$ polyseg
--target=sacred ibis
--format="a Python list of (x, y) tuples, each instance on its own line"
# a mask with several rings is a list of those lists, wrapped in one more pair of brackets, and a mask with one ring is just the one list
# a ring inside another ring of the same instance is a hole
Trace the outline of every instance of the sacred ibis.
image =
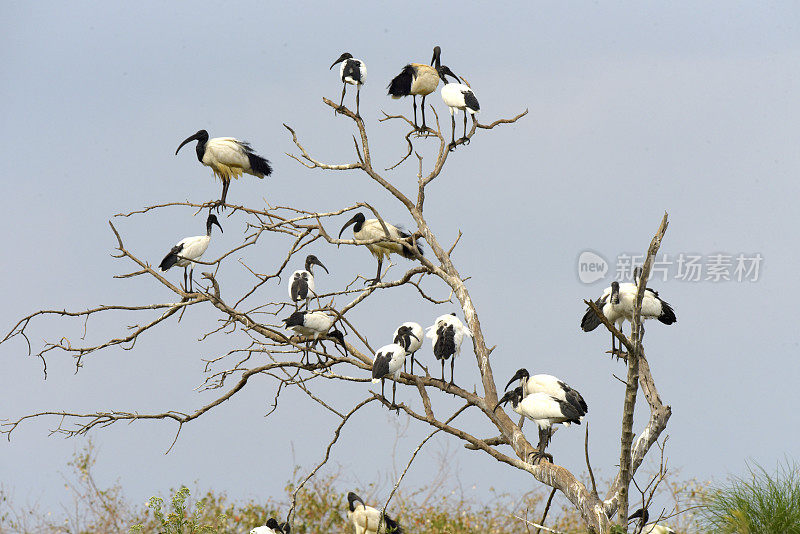
[[(331, 329), (335, 320), (333, 316), (324, 312), (318, 311), (313, 312), (305, 311), (296, 311), (288, 317), (282, 320), (285, 324), (285, 327), (290, 329), (302, 336), (313, 339), (312, 347), (315, 346), (322, 336), (333, 339), (344, 346), (343, 334), (339, 330)], [(307, 357), (307, 351), (304, 356)]]
[(404, 530), (400, 525), (387, 514), (383, 514), (382, 521), (380, 511), (370, 506), (366, 506), (362, 499), (353, 492), (348, 492), (348, 505), (347, 518), (353, 525), (355, 530), (355, 534), (403, 534)]
[(264, 526), (260, 526), (250, 530), (250, 534), (290, 534), (291, 532), (290, 525), (287, 523), (279, 524), (277, 520), (271, 517), (268, 520)]
[[(380, 241), (372, 243), (366, 243), (367, 248), (378, 261), (378, 265), (376, 277), (366, 281), (372, 285), (380, 282), (382, 265), (384, 257), (388, 258), (392, 253), (399, 254), (408, 259), (413, 259), (416, 251), (419, 255), (423, 255), (423, 250), (420, 243), (416, 242), (409, 233), (393, 225), (386, 223), (389, 238), (402, 242)], [(356, 242), (371, 241), (387, 237), (379, 219), (367, 219), (360, 211), (343, 225), (338, 235), (338, 239), (349, 225), (353, 225), (353, 234)]]
[(454, 384), (453, 377), (454, 363), (455, 355), (460, 353), (460, 350), (464, 337), (472, 337), (468, 328), (457, 318), (455, 313), (439, 316), (433, 325), (428, 327), (426, 336), (431, 339), (435, 358), (441, 361), (442, 369), (442, 382), (444, 382), (444, 370), (445, 360), (451, 359), (451, 376), (450, 385)]
[[(398, 344), (404, 347), (407, 355), (411, 356), (411, 374), (413, 374), (414, 354), (422, 347), (422, 339), (424, 336), (424, 332), (422, 328), (418, 323), (412, 322), (405, 322), (394, 331), (392, 338), (394, 343)], [(404, 372), (405, 370), (405, 359), (404, 361)]]
[[(414, 125), (416, 129), (424, 131), (427, 129), (424, 110), (426, 96), (435, 91), (440, 79), (436, 69), (440, 64), (441, 49), (437, 45), (433, 51), (433, 56), (430, 65), (415, 63), (407, 64), (400, 73), (390, 82), (387, 93), (395, 99), (411, 95), (413, 97)], [(422, 96), (422, 128), (417, 127), (417, 108), (416, 95)]]
[(520, 368), (509, 381), (505, 388), (507, 390), (512, 383), (516, 380), (520, 380), (520, 386), (522, 387), (523, 397), (537, 393), (545, 393), (563, 401), (569, 402), (578, 412), (581, 418), (588, 412), (588, 406), (579, 392), (558, 378), (554, 376), (546, 374), (538, 374), (531, 376), (526, 368)]
[(357, 107), (356, 115), (360, 117), (359, 108), (359, 103), (360, 87), (364, 84), (367, 74), (367, 70), (365, 64), (362, 60), (353, 58), (352, 54), (348, 53), (344, 53), (331, 65), (330, 70), (338, 63), (342, 63), (340, 70), (340, 77), (343, 83), (343, 90), (339, 108), (342, 107), (347, 84), (356, 85), (357, 89), (356, 103)]
[[(458, 140), (466, 144), (470, 143), (467, 134), (467, 112), (472, 116), (473, 121), (475, 121), (475, 113), (479, 112), (480, 106), (474, 93), (469, 86), (458, 82), (458, 77), (446, 66), (437, 66), (436, 70), (444, 84), (441, 90), (441, 95), (442, 99), (449, 109), (451, 116), (452, 130), (450, 150), (455, 149), (456, 141), (454, 137), (455, 123), (455, 110), (461, 110), (464, 115), (464, 132), (463, 137)], [(452, 83), (448, 83), (446, 76), (452, 76), (456, 81)]]
[[(602, 296), (595, 301), (595, 305), (600, 308), (604, 316), (622, 332), (622, 325), (625, 320), (632, 321), (634, 304), (637, 292), (637, 283), (620, 283), (614, 280), (610, 287), (606, 288)], [(643, 298), (641, 309), (641, 319), (658, 319), (662, 324), (671, 325), (677, 321), (674, 311), (670, 304), (660, 298), (658, 292), (646, 287)], [(586, 332), (592, 331), (602, 323), (591, 308), (587, 308), (581, 322), (581, 328)], [(612, 354), (616, 354), (615, 349), (615, 338), (612, 334)]]
[(393, 395), (390, 410), (395, 409), (399, 412), (399, 408), (395, 403), (396, 385), (403, 367), (407, 353), (404, 345), (394, 343), (381, 347), (375, 354), (372, 371), (372, 383), (381, 383), (381, 396), (385, 398), (384, 391), (384, 382), (386, 377), (390, 376), (394, 379), (392, 383), (392, 391)]
[[(200, 236), (187, 237), (179, 241), (162, 260), (159, 266), (162, 271), (166, 271), (175, 265), (180, 267), (184, 267), (184, 289), (188, 292), (192, 292), (192, 278), (194, 262), (202, 256), (209, 246), (211, 235), (212, 225), (217, 225), (222, 233), (223, 230), (217, 218), (214, 214), (209, 213), (206, 223), (206, 227), (207, 231), (206, 235)], [(187, 273), (188, 275), (188, 287), (187, 284)], [(190, 270), (190, 274), (186, 272)]]
[(196, 151), (197, 157), (202, 164), (211, 168), (214, 175), (222, 180), (223, 186), (221, 199), (215, 203), (218, 207), (225, 205), (227, 193), (231, 178), (237, 178), (244, 173), (250, 174), (262, 179), (272, 173), (270, 162), (254, 152), (249, 143), (228, 137), (214, 138), (210, 139), (207, 130), (201, 130), (186, 139), (181, 143), (176, 151), (176, 156), (183, 145), (197, 139)]
[(300, 301), (305, 300), (307, 309), (309, 295), (315, 295), (315, 284), (312, 269), (314, 265), (318, 265), (324, 269), (329, 274), (328, 270), (319, 260), (315, 255), (307, 255), (305, 262), (305, 269), (295, 271), (290, 278), (288, 286), (288, 291), (290, 298), (298, 309)]
[(553, 459), (551, 455), (544, 452), (552, 434), (551, 429), (553, 424), (560, 423), (567, 427), (571, 423), (580, 424), (580, 412), (571, 404), (546, 393), (533, 393), (527, 396), (523, 396), (523, 388), (519, 386), (504, 395), (495, 407), (495, 411), (500, 405), (512, 402), (513, 411), (535, 422), (539, 429), (539, 440), (538, 449), (533, 458), (534, 462), (541, 458), (546, 458), (552, 463)]
[(640, 518), (639, 524), (645, 524), (641, 531), (641, 534), (673, 534), (676, 532), (669, 527), (653, 523), (648, 525), (649, 517), (649, 513), (646, 509), (640, 508), (633, 513), (628, 519)]

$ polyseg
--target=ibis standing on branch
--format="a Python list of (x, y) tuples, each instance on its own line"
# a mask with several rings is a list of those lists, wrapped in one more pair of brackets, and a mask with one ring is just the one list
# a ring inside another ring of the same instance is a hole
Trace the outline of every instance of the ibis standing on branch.
[(375, 353), (372, 372), (372, 383), (381, 382), (381, 395), (385, 400), (384, 389), (384, 382), (386, 377), (390, 376), (394, 379), (392, 383), (392, 401), (389, 409), (397, 409), (399, 414), (399, 409), (395, 403), (396, 385), (403, 367), (407, 353), (405, 347), (397, 343), (393, 343), (382, 347)]
[[(437, 45), (433, 51), (433, 56), (430, 65), (415, 63), (407, 64), (400, 73), (390, 82), (387, 93), (395, 99), (411, 95), (413, 97), (414, 125), (417, 130), (426, 130), (425, 111), (425, 99), (427, 95), (435, 91), (440, 79), (436, 69), (440, 64), (441, 49)], [(422, 96), (422, 128), (417, 127), (417, 108), (416, 95)]]
[(457, 318), (455, 313), (439, 316), (433, 325), (428, 327), (426, 336), (431, 339), (435, 358), (441, 361), (442, 371), (442, 382), (444, 382), (444, 370), (445, 360), (451, 359), (451, 376), (450, 385), (454, 384), (453, 378), (454, 362), (455, 356), (460, 353), (460, 348), (465, 337), (472, 337), (468, 328)]
[(361, 498), (353, 492), (348, 492), (348, 503), (347, 518), (353, 525), (355, 530), (355, 534), (402, 534), (405, 532), (398, 523), (385, 513), (381, 519), (381, 512), (373, 507), (366, 506)]
[(588, 412), (588, 407), (581, 394), (576, 390), (558, 378), (554, 376), (546, 374), (538, 374), (531, 376), (525, 368), (520, 368), (509, 381), (505, 388), (506, 391), (515, 380), (520, 380), (520, 387), (522, 387), (523, 397), (538, 393), (545, 393), (563, 401), (567, 401), (578, 411), (581, 418)]
[[(290, 329), (302, 336), (313, 339), (312, 347), (316, 345), (320, 337), (325, 336), (332, 338), (340, 343), (344, 346), (343, 334), (337, 329), (330, 330), (335, 321), (334, 317), (327, 313), (320, 311), (311, 312), (307, 311), (296, 311), (288, 317), (282, 320), (285, 324), (285, 327)], [(307, 357), (307, 351), (304, 356)]]
[[(480, 110), (480, 106), (474, 93), (469, 86), (458, 82), (458, 77), (446, 66), (437, 66), (436, 70), (444, 85), (441, 90), (441, 95), (442, 99), (449, 109), (451, 116), (452, 129), (451, 144), (451, 149), (455, 148), (456, 142), (454, 135), (455, 125), (455, 114), (456, 110), (461, 110), (464, 115), (464, 134), (459, 140), (466, 144), (470, 143), (467, 134), (467, 112), (471, 115), (474, 123), (475, 121), (475, 114)], [(446, 76), (451, 76), (457, 81), (450, 83), (447, 82)]]
[[(194, 261), (200, 258), (208, 248), (211, 237), (212, 225), (217, 225), (222, 233), (223, 230), (217, 218), (214, 214), (209, 213), (206, 223), (207, 235), (187, 237), (178, 242), (163, 259), (159, 266), (162, 271), (166, 271), (175, 265), (180, 267), (184, 267), (184, 289), (188, 292), (192, 292), (192, 280)], [(187, 273), (188, 275), (188, 286), (187, 283)]]
[(356, 115), (360, 117), (359, 108), (360, 87), (364, 84), (367, 74), (367, 70), (365, 64), (362, 60), (353, 58), (352, 54), (345, 52), (331, 65), (330, 70), (338, 63), (342, 63), (340, 69), (340, 77), (343, 83), (343, 90), (339, 108), (343, 107), (343, 100), (345, 96), (347, 84), (356, 85), (357, 89), (356, 102), (357, 106)]
[[(385, 222), (388, 233), (388, 237), (396, 241), (380, 241), (372, 243), (366, 243), (367, 248), (378, 259), (378, 265), (376, 277), (366, 281), (372, 285), (380, 282), (382, 265), (384, 257), (388, 258), (392, 253), (399, 254), (408, 259), (413, 259), (416, 253), (423, 256), (423, 251), (421, 245), (413, 239), (410, 234), (391, 224)], [(355, 241), (371, 241), (387, 237), (387, 235), (378, 219), (366, 219), (360, 211), (343, 225), (338, 235), (339, 240), (344, 231), (348, 226), (353, 225), (353, 233)]]
[[(595, 305), (602, 310), (604, 316), (622, 332), (622, 325), (625, 320), (632, 321), (634, 305), (637, 292), (637, 283), (620, 283), (614, 280), (610, 287), (606, 288), (602, 296), (595, 301)], [(641, 319), (658, 319), (662, 324), (671, 325), (677, 321), (674, 311), (670, 304), (660, 298), (658, 292), (647, 287), (644, 292), (641, 309)], [(587, 308), (581, 322), (581, 328), (587, 332), (591, 331), (601, 324), (600, 320), (591, 308)], [(616, 355), (615, 346), (616, 340), (612, 333), (612, 346), (611, 353)]]
[(231, 178), (237, 178), (244, 173), (250, 174), (262, 179), (272, 173), (272, 169), (268, 160), (256, 154), (248, 143), (234, 138), (224, 137), (210, 139), (207, 130), (200, 130), (186, 139), (181, 143), (176, 151), (176, 156), (182, 147), (193, 140), (197, 140), (196, 150), (197, 158), (202, 164), (211, 168), (215, 177), (221, 178), (223, 185), (222, 198), (215, 204), (219, 207), (225, 205), (227, 193)]
[[(413, 374), (414, 354), (422, 347), (422, 339), (424, 336), (424, 332), (422, 328), (418, 323), (412, 322), (405, 322), (393, 332), (393, 342), (404, 347), (408, 356), (411, 356), (411, 374)], [(405, 360), (404, 362), (404, 372), (405, 370)]]
[(308, 308), (308, 303), (309, 295), (315, 295), (315, 286), (314, 277), (312, 271), (313, 265), (318, 265), (324, 269), (329, 274), (328, 270), (319, 260), (315, 255), (308, 255), (305, 261), (305, 269), (295, 271), (290, 278), (288, 286), (288, 293), (297, 310), (300, 301), (306, 300), (306, 308)]
[(279, 524), (276, 519), (270, 517), (266, 523), (266, 525), (257, 527), (251, 530), (249, 534), (291, 534), (291, 530), (288, 523)]
[(501, 405), (510, 402), (515, 412), (533, 421), (537, 424), (539, 431), (539, 440), (538, 449), (534, 456), (534, 463), (537, 459), (546, 458), (552, 463), (552, 456), (544, 452), (552, 434), (551, 429), (553, 424), (560, 423), (568, 427), (571, 423), (580, 424), (580, 414), (573, 405), (546, 393), (534, 393), (524, 397), (522, 386), (518, 386), (504, 395), (495, 407), (495, 411)]

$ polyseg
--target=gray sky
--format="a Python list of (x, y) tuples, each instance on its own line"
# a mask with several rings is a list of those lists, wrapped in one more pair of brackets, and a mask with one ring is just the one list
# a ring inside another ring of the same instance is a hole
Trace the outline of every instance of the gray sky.
[[(407, 61), (429, 61), (432, 45), (441, 44), (444, 63), (469, 80), (480, 101), (482, 123), (531, 110), (519, 124), (477, 134), (470, 146), (458, 150), (428, 192), (425, 215), (444, 243), (465, 232), (453, 260), (469, 283), (492, 355), (495, 378), (502, 384), (519, 367), (558, 375), (581, 391), (590, 405), (592, 466), (610, 477), (618, 460), (619, 428), (623, 365), (607, 361), (607, 333), (581, 333), (582, 298), (597, 296), (612, 278), (587, 286), (577, 279), (577, 256), (592, 249), (614, 263), (618, 254), (644, 252), (665, 209), (672, 221), (661, 251), (671, 255), (762, 254), (758, 282), (687, 282), (673, 279), (651, 283), (676, 308), (677, 325), (647, 324), (646, 350), (663, 399), (673, 407), (668, 456), (683, 476), (722, 479), (751, 459), (769, 467), (796, 451), (800, 436), (791, 407), (796, 405), (798, 373), (796, 203), (798, 192), (800, 109), (796, 98), (800, 66), (799, 7), (793, 3), (671, 2), (667, 7), (632, 3), (512, 3), (437, 5), (428, 2), (391, 5), (338, 2), (329, 7), (280, 3), (61, 3), (4, 2), (0, 8), (0, 56), (2, 60), (0, 154), (5, 164), (4, 299), (0, 323), (8, 328), (22, 316), (42, 307), (77, 309), (108, 303), (144, 304), (170, 298), (149, 279), (113, 280), (132, 267), (109, 257), (115, 242), (106, 221), (115, 214), (158, 202), (218, 199), (219, 185), (188, 149), (174, 156), (178, 142), (197, 130), (247, 139), (275, 165), (274, 176), (262, 182), (247, 176), (230, 186), (229, 201), (334, 210), (362, 200), (372, 202), (392, 221), (410, 223), (401, 208), (362, 174), (310, 172), (283, 155), (294, 147), (281, 122), (289, 123), (318, 158), (333, 162), (353, 161), (351, 124), (322, 104), (321, 97), (338, 98), (342, 87), (329, 65), (345, 50), (366, 61), (369, 71), (360, 100), (376, 159), (388, 166), (404, 152), (401, 126), (377, 122), (381, 112), (410, 112), (411, 102), (389, 100), (384, 87)], [(321, 458), (335, 423), (300, 394), (288, 390), (275, 414), (264, 420), (275, 386), (265, 377), (183, 430), (173, 452), (164, 456), (177, 428), (168, 422), (118, 425), (91, 434), (99, 449), (97, 476), (104, 485), (117, 480), (138, 503), (171, 486), (194, 481), (239, 499), (280, 495), (296, 463), (306, 470)], [(215, 395), (192, 391), (202, 380), (202, 361), (231, 347), (224, 336), (196, 342), (217, 316), (199, 308), (140, 340), (133, 351), (114, 350), (91, 355), (76, 375), (70, 358), (52, 354), (47, 381), (19, 339), (0, 347), (0, 419), (42, 410), (192, 411)], [(67, 500), (58, 472), (81, 441), (47, 437), (56, 420), (26, 423), (2, 449), (2, 484), (23, 501), (39, 501), (50, 509)], [(396, 428), (406, 423), (376, 407), (365, 410), (333, 450), (343, 474), (342, 491), (386, 479), (394, 466), (401, 469), (427, 429), (413, 423), (395, 445)], [(423, 484), (443, 454), (469, 495), (484, 499), (494, 490), (520, 492), (533, 480), (443, 437), (428, 445), (408, 477), (409, 488)], [(202, 232), (203, 221), (186, 208), (118, 221), (129, 247), (155, 264), (177, 239)], [(411, 292), (384, 293), (353, 314), (377, 346), (405, 319), (428, 326), (437, 315), (458, 309), (416, 302)], [(339, 287), (358, 273), (373, 274), (375, 263), (364, 249), (317, 246), (314, 251), (332, 272), (317, 278), (321, 287)], [(562, 465), (583, 474), (583, 430), (565, 429), (555, 436), (550, 449)], [(366, 384), (325, 384), (318, 389), (344, 410), (366, 396)], [(286, 244), (274, 238), (247, 254), (246, 259), (268, 271), (283, 257)], [(32, 342), (81, 333), (81, 324), (43, 321), (32, 325)], [(221, 220), (226, 232), (212, 241), (209, 258), (235, 245), (245, 227), (242, 216)], [(123, 332), (134, 318), (125, 315), (90, 319), (87, 339)], [(252, 281), (234, 258), (221, 269), (222, 290), (234, 295)], [(457, 361), (456, 378), (463, 387), (478, 380), (471, 349)], [(413, 192), (416, 166), (409, 164), (387, 174), (395, 185)], [(253, 299), (273, 300), (286, 294), (283, 282), (262, 288)], [(492, 432), (478, 417), (463, 424), (479, 436)], [(434, 141), (417, 141), (414, 145), (432, 162)], [(635, 429), (640, 431), (649, 412), (640, 404)], [(441, 117), (447, 113), (437, 94), (431, 97)], [(302, 434), (294, 430), (299, 418), (309, 425)], [(411, 392), (400, 386), (397, 398), (407, 400)], [(422, 359), (433, 360), (427, 344)]]

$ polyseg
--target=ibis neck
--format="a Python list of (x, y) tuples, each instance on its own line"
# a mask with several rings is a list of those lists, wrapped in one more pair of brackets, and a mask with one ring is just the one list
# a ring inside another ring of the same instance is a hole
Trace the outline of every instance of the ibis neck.
[[(206, 148), (207, 140), (202, 138), (198, 140), (196, 147), (196, 152), (198, 160), (202, 163)], [(210, 233), (210, 226), (209, 228), (209, 235)]]

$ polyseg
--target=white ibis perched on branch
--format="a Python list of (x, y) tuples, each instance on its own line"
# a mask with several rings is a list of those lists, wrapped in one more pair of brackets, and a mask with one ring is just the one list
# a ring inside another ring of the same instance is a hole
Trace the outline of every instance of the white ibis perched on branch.
[(390, 376), (394, 379), (392, 383), (392, 392), (393, 394), (390, 409), (397, 409), (399, 414), (399, 409), (395, 403), (396, 385), (403, 367), (407, 353), (403, 345), (394, 343), (381, 347), (375, 354), (372, 372), (372, 383), (381, 382), (381, 396), (385, 398), (384, 391), (384, 386), (385, 378)]
[[(458, 77), (446, 66), (437, 66), (436, 70), (445, 85), (441, 88), (441, 95), (442, 99), (449, 109), (451, 116), (452, 129), (451, 144), (451, 149), (455, 147), (456, 141), (454, 136), (455, 124), (455, 110), (461, 110), (464, 115), (464, 132), (463, 137), (459, 139), (465, 144), (469, 143), (467, 136), (467, 112), (472, 116), (473, 121), (475, 121), (475, 113), (479, 112), (480, 106), (474, 93), (469, 86), (458, 82)], [(448, 84), (446, 76), (452, 76), (456, 81)]]
[[(426, 130), (425, 111), (425, 99), (427, 95), (435, 91), (440, 79), (436, 69), (440, 64), (441, 49), (437, 45), (433, 51), (431, 65), (415, 63), (407, 64), (400, 73), (390, 83), (388, 87), (388, 94), (396, 99), (410, 95), (413, 97), (414, 125), (417, 130)], [(422, 96), (422, 128), (417, 127), (417, 108), (416, 95)]]
[(336, 329), (330, 330), (335, 321), (334, 317), (327, 313), (319, 311), (312, 312), (306, 311), (296, 311), (288, 317), (282, 320), (285, 324), (285, 326), (300, 335), (313, 339), (312, 347), (316, 344), (320, 337), (325, 336), (339, 342), (344, 347), (343, 333)]
[(249, 534), (291, 534), (290, 525), (287, 523), (279, 524), (277, 520), (271, 517), (266, 523), (266, 525), (257, 527), (251, 530)]
[(505, 388), (507, 390), (510, 385), (516, 380), (520, 380), (520, 387), (522, 387), (523, 397), (538, 393), (545, 393), (563, 401), (569, 402), (576, 410), (579, 414), (581, 418), (588, 412), (588, 406), (579, 392), (555, 376), (544, 374), (529, 375), (527, 369), (521, 367), (509, 381)]
[(355, 85), (357, 88), (356, 102), (357, 106), (356, 115), (360, 117), (359, 108), (360, 87), (364, 84), (367, 74), (367, 70), (365, 64), (362, 60), (353, 58), (352, 54), (345, 52), (331, 65), (330, 70), (338, 63), (342, 63), (340, 69), (340, 77), (343, 83), (343, 90), (340, 105), (341, 109), (346, 91), (347, 84)]
[(580, 424), (580, 414), (571, 403), (544, 393), (534, 393), (527, 396), (523, 396), (523, 388), (519, 386), (504, 395), (499, 401), (494, 410), (504, 403), (512, 402), (513, 411), (535, 422), (539, 429), (539, 440), (538, 449), (534, 456), (534, 463), (536, 459), (545, 458), (552, 462), (552, 456), (544, 452), (551, 436), (551, 428), (553, 424), (561, 423), (568, 427), (571, 423)]
[(217, 225), (222, 233), (223, 230), (217, 218), (214, 214), (209, 213), (206, 223), (206, 227), (207, 231), (206, 235), (187, 237), (179, 241), (162, 260), (159, 266), (162, 271), (166, 271), (175, 265), (180, 267), (184, 267), (184, 289), (192, 293), (192, 278), (194, 261), (200, 258), (208, 248), (211, 237), (212, 225)]
[[(422, 346), (422, 339), (424, 336), (424, 332), (422, 328), (418, 323), (412, 322), (405, 322), (393, 332), (393, 342), (402, 346), (405, 348), (407, 355), (411, 356), (411, 372), (413, 375), (414, 355)], [(403, 364), (405, 372), (405, 359)]]
[[(601, 297), (595, 301), (595, 305), (600, 308), (604, 316), (621, 331), (624, 320), (632, 321), (634, 305), (637, 291), (637, 283), (620, 283), (614, 280), (610, 287), (605, 290)], [(658, 319), (662, 324), (671, 325), (677, 321), (673, 308), (659, 297), (658, 292), (647, 287), (644, 292), (641, 309), (641, 319)], [(581, 328), (587, 332), (591, 331), (601, 324), (600, 320), (591, 308), (587, 308), (581, 322)], [(612, 354), (616, 354), (615, 349), (615, 339), (612, 334)]]
[(200, 130), (186, 139), (181, 143), (176, 151), (176, 156), (182, 147), (193, 140), (197, 140), (196, 150), (197, 158), (202, 164), (211, 168), (214, 175), (223, 181), (222, 197), (216, 206), (221, 206), (225, 204), (227, 193), (231, 178), (238, 178), (243, 172), (261, 178), (271, 175), (272, 171), (269, 161), (256, 154), (248, 143), (234, 138), (224, 137), (210, 139), (207, 130)]
[(295, 271), (290, 278), (288, 285), (288, 292), (290, 297), (297, 309), (300, 301), (305, 300), (307, 308), (309, 295), (314, 295), (315, 286), (314, 277), (312, 271), (313, 265), (317, 265), (323, 268), (329, 274), (328, 270), (319, 260), (315, 255), (307, 255), (305, 262), (305, 269)]
[(465, 337), (471, 338), (471, 334), (468, 328), (453, 313), (439, 316), (433, 325), (428, 327), (426, 336), (431, 339), (435, 358), (441, 361), (442, 369), (442, 382), (444, 382), (444, 370), (445, 360), (451, 359), (451, 375), (450, 386), (454, 383), (453, 379), (454, 361), (456, 354), (460, 353), (462, 343)]
[[(416, 253), (423, 256), (423, 250), (420, 244), (414, 240), (409, 233), (389, 223), (385, 223), (389, 238), (396, 241), (380, 241), (372, 243), (366, 243), (366, 247), (378, 259), (378, 265), (376, 277), (366, 281), (373, 285), (380, 281), (382, 265), (384, 257), (388, 258), (392, 253), (399, 254), (408, 259), (413, 259)], [(338, 235), (338, 239), (349, 225), (353, 225), (353, 234), (356, 242), (371, 241), (387, 237), (387, 235), (378, 219), (367, 219), (360, 211), (343, 225)]]
[(403, 534), (404, 531), (400, 525), (387, 514), (383, 514), (382, 519), (380, 511), (370, 506), (366, 506), (362, 499), (353, 492), (348, 492), (348, 505), (347, 518), (353, 525), (355, 530), (355, 534)]

